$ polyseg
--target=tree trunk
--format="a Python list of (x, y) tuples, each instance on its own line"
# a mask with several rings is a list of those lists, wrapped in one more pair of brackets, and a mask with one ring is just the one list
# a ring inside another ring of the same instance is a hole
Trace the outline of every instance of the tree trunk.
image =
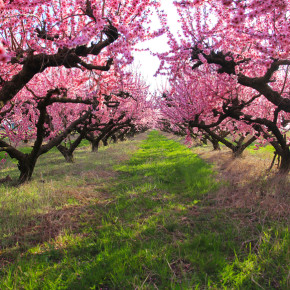
[(107, 146), (106, 142), (103, 141), (105, 140), (103, 140), (108, 133), (114, 126), (115, 125), (111, 122), (110, 121), (107, 125), (102, 131), (96, 139), (91, 140), (92, 148), (92, 152), (94, 152), (98, 151), (99, 144), (102, 139), (104, 146)]
[(279, 168), (279, 173), (284, 174), (288, 174), (290, 170), (290, 152), (288, 148), (286, 151), (285, 149), (282, 155), (281, 156), (280, 154), (281, 160)]
[(26, 183), (24, 182), (30, 181), (36, 164), (36, 160), (31, 159), (27, 156), (26, 158), (20, 161), (19, 160), (18, 166), (20, 173), (20, 175), (18, 179), (18, 183), (21, 184)]
[(205, 139), (208, 140), (212, 143), (213, 149), (214, 151), (221, 150), (219, 143), (220, 142), (216, 139), (209, 136)]
[(73, 154), (75, 150), (79, 145), (83, 139), (85, 135), (85, 132), (81, 132), (81, 133), (73, 142), (69, 141), (70, 146), (68, 148), (60, 144), (57, 147), (57, 148), (61, 153), (64, 157), (67, 162), (70, 163), (74, 163), (74, 158)]
[(99, 147), (100, 139), (98, 139), (91, 142), (92, 149), (92, 152), (97, 152)]
[(113, 134), (111, 137), (113, 141), (113, 143), (117, 143), (117, 139), (116, 135)]
[(218, 141), (214, 141), (212, 142), (213, 148), (213, 150), (216, 151), (221, 150), (220, 146)]
[(58, 145), (57, 148), (64, 157), (66, 161), (66, 162), (71, 163), (75, 162), (74, 161), (73, 152), (64, 146), (62, 145)]
[(245, 147), (237, 145), (238, 146), (234, 146), (233, 150), (232, 148), (234, 158), (238, 158), (242, 156), (243, 151), (244, 153)]
[(256, 139), (256, 136), (252, 136), (248, 141), (244, 142), (246, 138), (247, 137), (241, 136), (240, 140), (239, 140), (236, 142), (237, 144), (232, 150), (235, 158), (243, 156), (242, 155), (242, 154), (246, 148), (252, 144)]

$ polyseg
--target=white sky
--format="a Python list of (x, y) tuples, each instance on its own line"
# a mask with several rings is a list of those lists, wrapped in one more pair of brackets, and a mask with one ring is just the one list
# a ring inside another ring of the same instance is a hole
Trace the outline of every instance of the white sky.
[[(140, 70), (144, 77), (150, 85), (152, 93), (159, 88), (166, 83), (166, 78), (161, 76), (153, 77), (159, 66), (159, 58), (152, 56), (149, 52), (134, 52), (134, 66), (138, 68), (138, 72)], [(144, 42), (143, 44), (138, 46), (138, 48), (149, 48), (153, 52), (164, 52), (168, 50), (167, 39), (165, 35), (162, 36), (149, 41)], [(172, 31), (176, 30), (178, 17), (174, 6), (171, 0), (161, 0), (162, 8), (168, 16), (168, 18), (172, 24)], [(155, 14), (152, 20), (152, 28), (157, 30), (161, 27), (158, 18)]]

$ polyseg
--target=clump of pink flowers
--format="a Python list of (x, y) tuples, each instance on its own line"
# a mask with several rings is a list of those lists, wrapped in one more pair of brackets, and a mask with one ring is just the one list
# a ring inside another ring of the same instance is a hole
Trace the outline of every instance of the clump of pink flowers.
[(0, 42), (0, 62), (6, 62), (10, 59), (9, 58), (7, 54), (6, 50), (2, 44)]

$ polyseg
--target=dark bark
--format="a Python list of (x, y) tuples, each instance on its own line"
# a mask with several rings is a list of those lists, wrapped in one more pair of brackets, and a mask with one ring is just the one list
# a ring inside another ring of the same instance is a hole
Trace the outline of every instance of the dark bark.
[[(276, 139), (270, 142), (275, 149), (277, 154), (281, 160), (280, 164), (279, 169), (281, 173), (285, 172), (289, 172), (289, 146), (287, 143), (286, 136), (282, 134), (277, 125), (278, 114), (282, 110), (278, 108), (275, 111), (273, 120), (269, 120), (265, 118), (257, 118), (248, 114), (243, 113), (242, 110), (251, 102), (244, 103), (237, 99), (230, 103), (229, 101), (223, 104), (223, 112), (215, 112), (221, 117), (218, 119), (224, 119), (228, 117), (236, 120), (246, 122), (244, 123), (249, 124), (257, 131), (256, 136), (262, 135), (266, 139)], [(232, 147), (232, 145), (227, 140), (223, 140), (220, 138), (218, 140), (232, 150), (233, 150), (234, 156), (240, 156), (240, 152), (245, 150), (244, 145), (237, 144), (236, 148)], [(189, 122), (189, 126), (196, 127), (200, 128), (209, 133), (212, 126), (212, 124), (206, 125), (199, 121), (199, 116), (196, 116), (196, 118), (193, 122)], [(249, 146), (248, 143), (253, 142), (251, 139), (246, 142), (245, 146)], [(213, 134), (215, 133), (212, 132), (213, 137), (219, 138)], [(253, 100), (258, 96), (256, 96), (251, 99)]]
[[(249, 87), (254, 89), (264, 96), (273, 104), (279, 108), (279, 109), (289, 113), (290, 111), (290, 99), (286, 97), (282, 97), (281, 93), (278, 92), (272, 89), (268, 84), (271, 80), (271, 78), (276, 71), (283, 65), (290, 65), (290, 60), (286, 59), (284, 60), (274, 60), (270, 67), (267, 71), (264, 76), (260, 77), (249, 77), (241, 73), (237, 74), (238, 79), (238, 83), (244, 86)], [(218, 52), (212, 51), (208, 56), (201, 50), (196, 46), (192, 50), (191, 60), (196, 61), (192, 68), (194, 69), (202, 65), (202, 63), (199, 59), (199, 54), (202, 54), (209, 64), (216, 64), (220, 66), (217, 73), (226, 73), (230, 75), (236, 75), (235, 68), (238, 65), (243, 62), (250, 61), (250, 59), (246, 59), (239, 62), (235, 62), (233, 57), (232, 57), (231, 53)], [(226, 57), (230, 57), (233, 59), (227, 62)]]
[(92, 152), (97, 152), (99, 148), (100, 142), (102, 140), (98, 139), (100, 140), (95, 140), (92, 142), (91, 143), (92, 148)]
[(124, 121), (126, 122), (119, 123), (125, 116), (126, 115), (121, 115), (115, 122), (112, 118), (108, 123), (109, 124), (102, 124), (103, 128), (98, 127), (97, 130), (100, 131), (99, 135), (96, 137), (93, 136), (92, 132), (96, 130), (96, 126), (94, 125), (93, 124), (92, 128), (87, 127), (88, 132), (86, 134), (86, 138), (91, 142), (92, 148), (92, 152), (96, 152), (98, 150), (100, 142), (102, 141), (104, 146), (108, 146), (108, 139), (119, 130), (127, 126), (130, 126), (130, 120)]
[(207, 140), (209, 140), (211, 143), (213, 147), (213, 150), (216, 151), (221, 150), (219, 143), (219, 140), (218, 140), (214, 138), (208, 134), (205, 134), (205, 136), (202, 140), (203, 143), (206, 144), (207, 144)]
[(72, 143), (70, 140), (69, 145), (69, 147), (64, 146), (60, 144), (57, 147), (57, 148), (64, 157), (66, 161), (66, 162), (71, 163), (75, 162), (74, 161), (74, 156), (73, 154), (76, 149), (84, 138), (85, 134), (84, 130)]
[(102, 138), (103, 146), (108, 146), (108, 138), (104, 138), (103, 140)]
[[(112, 124), (108, 124), (101, 132), (97, 137), (98, 138), (96, 138), (91, 141), (92, 147), (92, 152), (97, 152), (99, 147), (100, 143), (106, 135), (111, 129), (114, 125), (111, 123)], [(104, 146), (106, 146), (105, 144)]]
[(241, 136), (239, 140), (236, 143), (236, 145), (233, 151), (234, 157), (240, 157), (246, 148), (252, 144), (257, 138), (254, 136), (252, 136), (249, 140), (244, 143), (246, 137), (242, 136)]
[[(129, 122), (124, 122), (126, 123), (121, 125), (117, 123), (115, 128), (111, 128), (110, 132), (109, 130), (108, 132), (105, 137), (104, 137), (102, 141), (104, 146), (108, 146), (108, 141), (110, 137), (112, 138), (117, 132), (123, 128), (128, 126), (129, 124)], [(116, 138), (114, 143), (118, 142)]]
[(211, 138), (213, 139), (210, 140), (213, 146), (213, 150), (216, 151), (222, 150), (221, 149), (219, 143), (219, 141), (215, 139)]
[(53, 148), (54, 147), (58, 146), (70, 133), (76, 129), (76, 127), (87, 119), (90, 113), (90, 111), (89, 111), (84, 114), (78, 119), (71, 123), (64, 131), (54, 138), (50, 140), (47, 144), (41, 146), (40, 150), (39, 155), (41, 155), (47, 152)]
[(284, 174), (288, 174), (290, 170), (290, 153), (289, 149), (287, 150), (285, 150), (281, 156), (280, 154), (281, 158), (279, 169), (279, 173)]
[[(45, 115), (44, 113), (41, 113), (37, 124), (37, 137), (34, 143), (33, 149), (30, 154), (25, 154), (20, 151), (12, 146), (1, 140), (0, 141), (1, 150), (7, 152), (11, 158), (14, 158), (18, 160), (18, 168), (20, 172), (20, 175), (17, 183), (21, 184), (30, 180), (32, 176), (36, 163), (39, 157), (50, 150), (55, 146), (60, 145), (63, 140), (81, 123), (86, 119), (89, 114), (89, 111), (82, 116), (78, 119), (71, 123), (71, 125), (67, 128), (60, 134), (46, 144), (42, 146), (43, 138), (43, 134), (45, 133), (44, 126), (43, 128), (44, 123), (43, 119)], [(43, 110), (43, 112), (47, 110)]]
[(0, 140), (0, 142), (1, 150), (7, 152), (12, 159), (16, 159), (18, 162), (18, 168), (20, 172), (20, 177), (19, 175), (18, 183), (22, 183), (31, 179), (32, 174), (35, 166), (36, 160), (29, 154), (25, 154), (20, 151), (14, 147), (2, 140)]
[(18, 183), (21, 184), (23, 183), (31, 180), (34, 169), (36, 164), (37, 158), (33, 157), (30, 155), (26, 155), (26, 158), (19, 160), (18, 161), (18, 168), (20, 172), (20, 175), (18, 179)]
[[(279, 173), (284, 174), (285, 174), (289, 173), (290, 169), (290, 152), (289, 145), (283, 146), (276, 141), (272, 141), (271, 144), (275, 149), (274, 157), (271, 165), (269, 169), (270, 171), (273, 166), (276, 158), (277, 156), (278, 158), (278, 167)], [(286, 134), (284, 137), (284, 138), (286, 142)]]
[(113, 141), (113, 143), (117, 143), (117, 138), (115, 134), (114, 133), (111, 137), (111, 138)]
[(70, 151), (70, 149), (60, 144), (60, 145), (57, 146), (57, 148), (59, 151), (64, 157), (66, 161), (66, 162), (70, 163), (74, 163), (74, 159), (73, 152)]
[[(270, 139), (275, 138), (275, 140), (270, 142), (273, 147), (275, 148), (276, 152), (281, 158), (281, 162), (278, 170), (282, 173), (289, 172), (289, 164), (290, 156), (289, 145), (287, 145), (286, 135), (283, 135), (277, 126), (276, 121), (276, 116), (273, 121), (263, 118), (256, 118), (250, 115), (242, 113), (239, 109), (232, 108), (224, 113), (227, 114), (234, 119), (238, 120), (242, 120), (252, 125), (254, 129), (266, 139)], [(267, 131), (264, 129), (267, 128)]]
[(97, 55), (106, 47), (115, 41), (118, 37), (118, 33), (115, 27), (109, 25), (103, 32), (107, 35), (107, 39), (99, 42), (88, 47), (86, 46), (79, 46), (72, 49), (64, 48), (59, 50), (56, 54), (48, 55), (43, 53), (34, 55), (32, 53), (27, 55), (24, 60), (20, 62), (17, 58), (12, 58), (11, 63), (18, 63), (22, 65), (22, 69), (8, 81), (5, 81), (0, 91), (0, 99), (1, 107), (14, 97), (35, 75), (42, 72), (47, 68), (52, 67), (58, 67), (63, 66), (67, 68), (71, 68), (75, 67), (78, 68), (83, 67), (89, 70), (95, 70), (108, 71), (112, 63), (112, 59), (108, 59), (106, 66), (100, 66), (88, 64), (83, 61), (81, 57), (85, 57), (91, 55)]
[(247, 142), (243, 143), (243, 142), (245, 139), (244, 135), (243, 137), (242, 135), (239, 140), (235, 142), (236, 141), (231, 142), (231, 141), (225, 139), (225, 137), (219, 135), (207, 128), (203, 129), (207, 134), (211, 136), (211, 138), (216, 140), (216, 141), (220, 142), (230, 149), (231, 149), (235, 158), (240, 157), (246, 148), (253, 143), (256, 139), (256, 137), (254, 136), (250, 138)]

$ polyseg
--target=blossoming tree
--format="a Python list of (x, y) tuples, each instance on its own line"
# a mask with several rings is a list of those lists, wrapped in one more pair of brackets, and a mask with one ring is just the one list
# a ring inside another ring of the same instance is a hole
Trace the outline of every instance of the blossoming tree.
[[(135, 0), (123, 1), (105, 0), (101, 1), (93, 0), (54, 0), (50, 1), (44, 0), (1, 0), (0, 5), (1, 22), (0, 27), (0, 60), (1, 64), (0, 79), (0, 116), (2, 128), (2, 137), (8, 137), (9, 145), (5, 140), (1, 139), (1, 151), (5, 151), (18, 160), (21, 173), (20, 182), (30, 179), (37, 159), (43, 153), (48, 151), (53, 146), (61, 145), (61, 142), (92, 114), (96, 114), (102, 101), (99, 95), (100, 89), (88, 93), (88, 84), (98, 77), (98, 72), (107, 71), (112, 67), (114, 58), (117, 65), (122, 70), (134, 60), (131, 54), (133, 48), (138, 42), (148, 38), (150, 9), (159, 4), (152, 0), (145, 1)], [(17, 142), (34, 138), (34, 145), (29, 158), (16, 149)], [(69, 80), (64, 84), (54, 81), (52, 76), (57, 68), (69, 70), (73, 85)], [(47, 143), (44, 148), (43, 142), (46, 138)]]
[[(158, 4), (152, 0), (143, 1), (139, 0), (120, 1), (110, 0), (72, 0), (39, 0), (15, 1), (3, 0), (0, 7), (1, 22), (0, 27), (1, 40), (3, 45), (0, 49), (1, 60), (7, 61), (2, 66), (0, 77), (1, 77), (0, 99), (2, 106), (10, 100), (37, 74), (41, 73), (50, 67), (78, 68), (84, 70), (94, 70), (108, 71), (112, 63), (112, 57), (118, 58), (122, 63), (131, 63), (133, 58), (131, 54), (132, 48), (135, 44), (147, 37), (150, 8)], [(106, 49), (107, 60), (104, 65), (99, 64), (95, 57)]]
[[(261, 136), (275, 147), (277, 153), (281, 158), (280, 172), (289, 172), (290, 164), (289, 138), (285, 134), (285, 126), (290, 118), (289, 77), (288, 68), (290, 64), (289, 55), (290, 47), (289, 36), (289, 2), (282, 0), (256, 1), (239, 1), (231, 0), (209, 1), (174, 1), (180, 19), (181, 29), (177, 37), (170, 31), (165, 14), (160, 12), (159, 16), (162, 24), (168, 28), (167, 32), (170, 48), (169, 53), (159, 54), (161, 62), (158, 72), (168, 74), (173, 82), (179, 76), (185, 65), (196, 71), (204, 69), (209, 75), (218, 74), (222, 77), (220, 83), (224, 89), (224, 93), (217, 96), (219, 105), (214, 111), (216, 116), (220, 119), (229, 118), (233, 119), (237, 122), (251, 127), (257, 137)], [(203, 107), (207, 107), (211, 94), (211, 90), (205, 90), (203, 96), (199, 101)], [(226, 88), (234, 83), (235, 91), (229, 99)]]

